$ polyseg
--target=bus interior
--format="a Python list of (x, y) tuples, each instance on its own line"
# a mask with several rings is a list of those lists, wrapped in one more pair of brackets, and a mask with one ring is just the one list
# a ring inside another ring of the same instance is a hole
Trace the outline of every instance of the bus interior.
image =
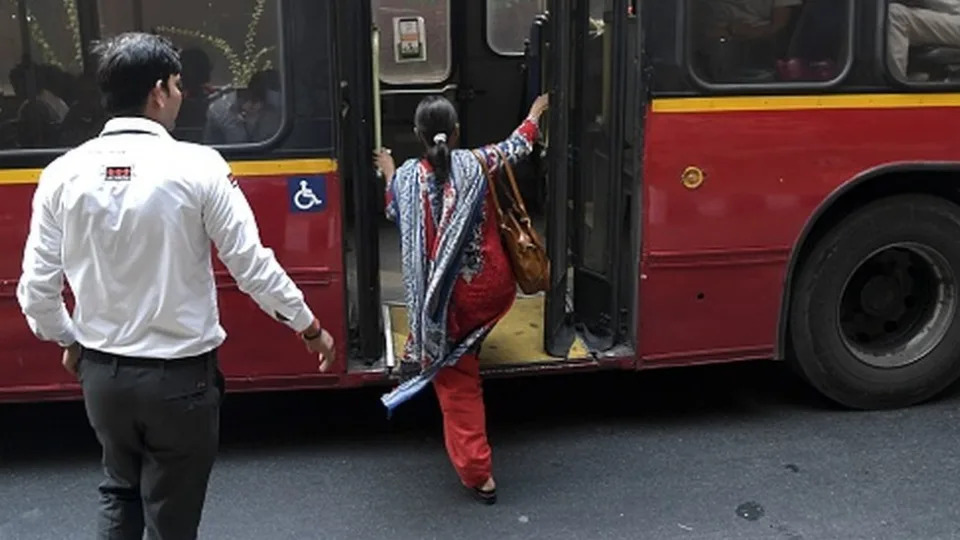
[[(554, 89), (550, 112), (541, 119), (541, 134), (532, 154), (513, 168), (527, 209), (548, 250), (554, 272), (549, 292), (525, 296), (519, 289), (513, 308), (486, 339), (480, 355), (484, 371), (530, 370), (574, 363), (593, 364), (599, 355), (628, 357), (632, 333), (636, 279), (637, 227), (630, 203), (636, 177), (635, 140), (624, 133), (612, 137), (613, 102), (625, 98), (615, 92), (615, 49), (616, 36), (609, 28), (615, 8), (627, 9), (631, 2), (608, 0), (579, 1), (579, 8), (543, 0), (468, 2), (411, 2), (407, 0), (372, 0), (368, 10), (360, 9), (359, 19), (367, 17), (373, 30), (369, 44), (372, 129), (360, 134), (361, 146), (389, 148), (398, 166), (409, 158), (419, 158), (424, 150), (412, 127), (416, 106), (426, 95), (443, 94), (458, 108), (462, 148), (474, 148), (503, 140), (522, 122), (537, 95)], [(392, 368), (398, 364), (407, 332), (398, 230), (384, 215), (383, 179), (367, 168), (370, 164), (359, 162), (342, 170), (347, 184), (374, 177), (363, 186), (350, 185), (345, 236), (350, 321), (356, 356), (368, 359), (366, 368)], [(558, 94), (555, 70), (570, 84), (570, 92)], [(558, 14), (566, 23), (561, 30), (552, 28), (551, 18)], [(637, 42), (625, 39), (619, 48), (624, 52)], [(617, 167), (625, 172), (621, 177), (610, 179)], [(371, 315), (379, 309), (379, 324)]]

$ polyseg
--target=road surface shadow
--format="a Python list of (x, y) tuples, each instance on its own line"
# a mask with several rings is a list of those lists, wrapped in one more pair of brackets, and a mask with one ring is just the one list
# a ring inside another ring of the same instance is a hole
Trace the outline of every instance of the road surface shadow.
[[(553, 432), (569, 433), (581, 430), (655, 429), (659, 427), (709, 426), (732, 421), (744, 422), (764, 419), (767, 415), (806, 414), (857, 414), (829, 402), (780, 362), (753, 362), (737, 364), (631, 372), (610, 372), (493, 379), (484, 382), (490, 435), (501, 442), (547, 437)], [(364, 447), (374, 444), (419, 444), (426, 440), (442, 440), (441, 417), (431, 388), (400, 407), (389, 420), (379, 399), (386, 387), (228, 395), (222, 411), (221, 453), (293, 451), (307, 447)], [(53, 461), (97, 459), (99, 446), (87, 422), (82, 402), (0, 405), (0, 465)], [(960, 397), (957, 385), (922, 407), (956, 403)]]

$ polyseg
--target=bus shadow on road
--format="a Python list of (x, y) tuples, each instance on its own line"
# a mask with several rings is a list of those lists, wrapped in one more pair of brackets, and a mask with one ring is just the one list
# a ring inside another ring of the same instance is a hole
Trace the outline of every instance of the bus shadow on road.
[[(809, 417), (820, 415), (876, 414), (846, 410), (821, 396), (782, 363), (756, 362), (749, 363), (639, 372), (609, 372), (489, 380), (484, 384), (490, 437), (500, 443), (513, 445), (563, 434), (565, 438), (579, 432), (583, 433), (684, 429), (695, 426), (705, 430), (732, 422), (766, 422), (772, 417)], [(442, 445), (441, 417), (432, 391), (428, 389), (397, 410), (390, 420), (378, 399), (385, 388), (366, 388), (353, 390), (228, 394), (222, 411), (221, 450), (225, 454), (297, 451), (312, 449), (326, 451), (350, 450), (385, 444), (401, 447), (425, 444)], [(0, 406), (0, 464), (35, 463), (51, 460), (61, 463), (66, 459), (97, 461), (100, 450), (87, 422), (81, 402), (65, 403), (17, 404)], [(947, 406), (960, 400), (956, 384), (934, 400), (916, 407)], [(66, 444), (72, 449), (68, 457), (61, 451)]]

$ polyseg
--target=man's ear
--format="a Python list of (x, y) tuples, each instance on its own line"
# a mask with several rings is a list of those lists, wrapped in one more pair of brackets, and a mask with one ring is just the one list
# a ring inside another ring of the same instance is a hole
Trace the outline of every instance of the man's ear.
[(159, 106), (159, 100), (160, 96), (159, 93), (162, 92), (162, 83), (158, 80), (155, 84), (151, 89), (149, 95), (149, 100), (153, 102)]
[(151, 88), (148, 94), (146, 102), (147, 107), (160, 107), (160, 97), (158, 94), (159, 86), (155, 84), (155, 86)]

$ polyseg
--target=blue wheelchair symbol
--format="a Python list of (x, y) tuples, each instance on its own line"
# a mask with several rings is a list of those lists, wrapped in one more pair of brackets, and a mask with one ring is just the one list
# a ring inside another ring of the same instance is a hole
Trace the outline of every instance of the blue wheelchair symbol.
[(315, 176), (311, 177), (295, 177), (288, 179), (288, 190), (290, 198), (290, 210), (297, 213), (306, 212), (317, 212), (325, 209), (327, 205), (326, 194), (326, 178), (323, 176)]

